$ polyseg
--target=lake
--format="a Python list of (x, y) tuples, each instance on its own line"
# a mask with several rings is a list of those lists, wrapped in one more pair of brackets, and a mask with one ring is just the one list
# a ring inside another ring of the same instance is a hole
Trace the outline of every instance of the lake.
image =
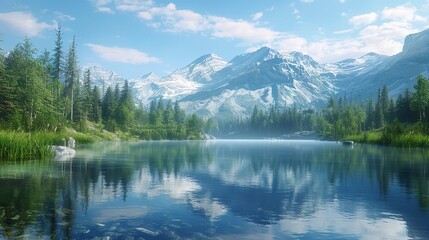
[(218, 140), (214, 141), (162, 141), (131, 143), (105, 143), (78, 146), (77, 155), (72, 160), (58, 161), (27, 161), (15, 163), (3, 162), (0, 167), (0, 239), (20, 237), (26, 239), (42, 238), (105, 239), (342, 239), (429, 239), (429, 151), (420, 149), (402, 149), (365, 145), (346, 146), (333, 142), (316, 141), (260, 140)]

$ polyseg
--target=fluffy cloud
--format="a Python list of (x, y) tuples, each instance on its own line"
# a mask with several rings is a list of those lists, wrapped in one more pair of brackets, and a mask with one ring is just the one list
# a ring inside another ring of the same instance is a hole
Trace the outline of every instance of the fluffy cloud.
[(416, 14), (417, 9), (413, 6), (409, 4), (405, 4), (407, 5), (403, 5), (392, 8), (384, 8), (382, 12), (382, 15), (383, 19), (391, 20), (396, 21), (403, 21), (407, 22), (420, 21), (426, 21), (426, 18)]
[(376, 21), (378, 17), (378, 14), (374, 12), (371, 12), (371, 13), (359, 15), (353, 17), (349, 19), (349, 23), (355, 26), (357, 26), (368, 25)]
[[(253, 22), (240, 19), (233, 19), (221, 16), (204, 15), (187, 9), (177, 9), (176, 5), (172, 3), (162, 6), (154, 6), (153, 0), (94, 0), (99, 11), (108, 11), (112, 9), (116, 11), (131, 11), (136, 13), (139, 18), (153, 28), (157, 28), (163, 31), (174, 32), (198, 33), (215, 38), (238, 40), (241, 46), (246, 46), (248, 50), (263, 46), (269, 46), (282, 51), (300, 51), (310, 55), (320, 62), (334, 62), (345, 58), (356, 57), (372, 52), (388, 55), (392, 55), (401, 51), (404, 38), (409, 34), (422, 30), (413, 23), (425, 23), (427, 19), (417, 14), (417, 8), (410, 4), (406, 4), (391, 8), (385, 8), (379, 11), (351, 17), (348, 21), (354, 28), (333, 32), (333, 38), (324, 38), (312, 41), (296, 35), (275, 31), (266, 27), (259, 26), (257, 22), (264, 15), (261, 11), (251, 16)], [(293, 3), (289, 5), (296, 19), (300, 19), (300, 12)], [(310, 0), (301, 0), (301, 2), (313, 2)], [(339, 0), (341, 4), (347, 0)], [(119, 48), (109, 48), (118, 51)], [(344, 12), (340, 16), (347, 16)], [(149, 57), (143, 53), (144, 58)], [(134, 62), (125, 60), (121, 62)]]
[(112, 13), (113, 13), (113, 10), (109, 7), (107, 6), (110, 5), (112, 2), (112, 0), (92, 0), (92, 1), (96, 7), (97, 11), (101, 12)]
[(306, 3), (310, 3), (314, 1), (315, 0), (301, 0), (301, 2)]
[(122, 11), (140, 11), (145, 9), (148, 7), (153, 5), (153, 1), (151, 0), (115, 0), (116, 5), (116, 9)]
[(56, 18), (57, 19), (63, 21), (75, 21), (76, 19), (75, 17), (68, 15), (58, 11), (55, 11), (54, 14)]
[(138, 50), (129, 48), (110, 47), (91, 43), (87, 43), (86, 46), (90, 48), (93, 52), (97, 53), (101, 58), (107, 61), (114, 62), (133, 64), (151, 63), (155, 62), (159, 62), (159, 58), (152, 57), (145, 53)]
[[(228, 18), (216, 16), (204, 16), (190, 10), (178, 10), (174, 4), (171, 3), (164, 7), (154, 7), (138, 13), (140, 19), (151, 22), (151, 26), (160, 27), (168, 31), (175, 32), (202, 32), (217, 38), (235, 39), (243, 41), (247, 43), (256, 43), (272, 41), (278, 33), (267, 28), (258, 27), (251, 23), (243, 20), (236, 20)], [(253, 17), (258, 19), (262, 17), (262, 13), (258, 13)]]
[(37, 36), (45, 30), (51, 30), (56, 28), (56, 24), (52, 23), (53, 24), (47, 24), (49, 23), (39, 21), (38, 19), (34, 17), (31, 13), (25, 12), (15, 11), (17, 12), (10, 12), (0, 13), (0, 22), (4, 23), (8, 27), (16, 31), (29, 37)]
[(258, 12), (252, 15), (252, 20), (255, 21), (256, 21), (263, 17), (263, 12)]
[(152, 26), (158, 26), (162, 25), (167, 31), (176, 32), (197, 32), (206, 30), (208, 27), (208, 23), (206, 18), (199, 14), (195, 12), (188, 10), (177, 10), (174, 4), (171, 3), (164, 7), (156, 7), (148, 9), (137, 14), (142, 19), (148, 21), (154, 20), (155, 18), (159, 18), (159, 23)]
[(237, 39), (241, 40), (248, 43), (254, 43), (269, 42), (274, 40), (279, 33), (266, 28), (257, 27), (250, 23), (246, 21), (240, 20), (235, 20), (227, 18), (222, 17), (210, 16), (209, 19), (211, 26), (211, 35), (218, 38)]
[(132, 12), (141, 11), (153, 5), (153, 0), (92, 0), (92, 1), (96, 7), (98, 12), (114, 13), (115, 10), (122, 11), (128, 11)]
[[(310, 55), (316, 60), (320, 62), (335, 62), (347, 58), (358, 57), (369, 52), (376, 52), (380, 54), (393, 55), (402, 51), (404, 38), (408, 35), (422, 30), (417, 23), (423, 26), (427, 19), (417, 14), (417, 10), (412, 4), (408, 4), (390, 8), (385, 8), (381, 11), (355, 16), (349, 19), (349, 23), (354, 26), (359, 28), (336, 31), (333, 34), (338, 36), (338, 39), (323, 39), (312, 41), (300, 37), (281, 34), (282, 35), (269, 45), (280, 50), (290, 51), (294, 50), (303, 52)], [(375, 24), (378, 19), (379, 24)]]

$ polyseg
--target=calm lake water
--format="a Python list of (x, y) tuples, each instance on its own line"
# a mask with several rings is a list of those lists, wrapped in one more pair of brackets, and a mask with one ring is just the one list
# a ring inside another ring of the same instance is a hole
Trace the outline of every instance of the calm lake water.
[(429, 150), (400, 149), (363, 145), (348, 147), (333, 142), (311, 141), (224, 141), (172, 141), (129, 143), (105, 143), (78, 147), (76, 157), (69, 161), (31, 161), (16, 163), (1, 163), (0, 168), (0, 239), (20, 237), (27, 239), (41, 238), (108, 239), (358, 239), (429, 239)]

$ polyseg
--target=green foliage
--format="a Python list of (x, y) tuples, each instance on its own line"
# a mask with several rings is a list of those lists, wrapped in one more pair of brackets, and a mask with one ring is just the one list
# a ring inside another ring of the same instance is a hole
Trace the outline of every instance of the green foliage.
[[(0, 52), (0, 130), (17, 131), (31, 135), (35, 142), (26, 143), (20, 133), (9, 135), (17, 137), (16, 141), (11, 141), (11, 145), (3, 148), (1, 157), (16, 156), (25, 157), (42, 156), (30, 148), (27, 153), (23, 152), (27, 146), (47, 146), (55, 142), (47, 135), (51, 133), (55, 135), (62, 130), (71, 127), (87, 134), (73, 134), (78, 143), (87, 143), (105, 139), (118, 140), (118, 135), (104, 133), (103, 128), (116, 133), (127, 139), (133, 139), (136, 135), (144, 139), (199, 139), (206, 123), (196, 116), (187, 117), (176, 101), (174, 108), (170, 102), (165, 108), (163, 99), (154, 100), (149, 114), (140, 102), (138, 108), (134, 102), (131, 90), (126, 80), (122, 86), (117, 84), (113, 90), (110, 85), (102, 97), (99, 89), (95, 86), (91, 88), (91, 74), (89, 70), (84, 73), (83, 84), (79, 84), (79, 76), (76, 43), (74, 36), (67, 55), (65, 63), (63, 63), (62, 37), (61, 26), (58, 25), (55, 46), (52, 60), (50, 52), (46, 50), (36, 58), (37, 52), (28, 38), (14, 48), (5, 59)], [(41, 133), (46, 134), (39, 138), (33, 138)], [(2, 136), (3, 141), (7, 143), (9, 139)]]
[(36, 134), (27, 133), (7, 132), (0, 132), (0, 160), (12, 161), (26, 159), (43, 159), (51, 156), (52, 150), (48, 147), (53, 144), (54, 140), (52, 136), (44, 135), (40, 133)]
[(75, 37), (73, 37), (73, 40), (71, 44), (68, 52), (66, 65), (65, 72), (65, 84), (64, 93), (66, 98), (68, 102), (68, 107), (70, 111), (69, 116), (70, 121), (74, 121), (74, 113), (75, 95), (75, 91), (78, 86), (78, 75), (79, 77), (77, 62), (76, 44)]
[(280, 136), (281, 134), (305, 130), (311, 130), (316, 126), (314, 113), (310, 110), (299, 111), (296, 107), (281, 110), (272, 107), (266, 112), (263, 111), (256, 106), (254, 106), (251, 116), (246, 119), (235, 119), (219, 122), (217, 127), (220, 133), (226, 134), (234, 132), (236, 136), (238, 135), (242, 137), (267, 136)]
[(62, 38), (61, 25), (58, 23), (56, 31), (56, 38), (54, 51), (53, 60), (52, 74), (52, 78), (57, 80), (61, 79), (61, 75), (63, 70), (63, 57), (62, 43), (63, 45)]
[(417, 79), (417, 82), (414, 87), (415, 91), (412, 96), (411, 101), (411, 108), (414, 110), (419, 112), (419, 116), (420, 120), (426, 120), (426, 110), (429, 104), (429, 80), (420, 74)]

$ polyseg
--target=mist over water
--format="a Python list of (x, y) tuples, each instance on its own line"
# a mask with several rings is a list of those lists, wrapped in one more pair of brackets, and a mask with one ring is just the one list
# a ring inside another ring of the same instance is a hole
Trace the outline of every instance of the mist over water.
[(265, 140), (219, 140), (215, 141), (169, 141), (129, 143), (108, 143), (80, 146), (74, 159), (60, 162), (44, 161), (12, 163), (1, 163), (0, 170), (0, 238), (23, 238), (46, 237), (83, 239), (112, 238), (176, 239), (181, 238), (214, 239), (257, 239), (314, 238), (343, 239), (363, 238), (380, 239), (428, 238), (429, 234), (427, 223), (429, 219), (429, 151), (416, 149), (400, 149), (365, 145), (345, 146), (332, 142), (317, 141)]

